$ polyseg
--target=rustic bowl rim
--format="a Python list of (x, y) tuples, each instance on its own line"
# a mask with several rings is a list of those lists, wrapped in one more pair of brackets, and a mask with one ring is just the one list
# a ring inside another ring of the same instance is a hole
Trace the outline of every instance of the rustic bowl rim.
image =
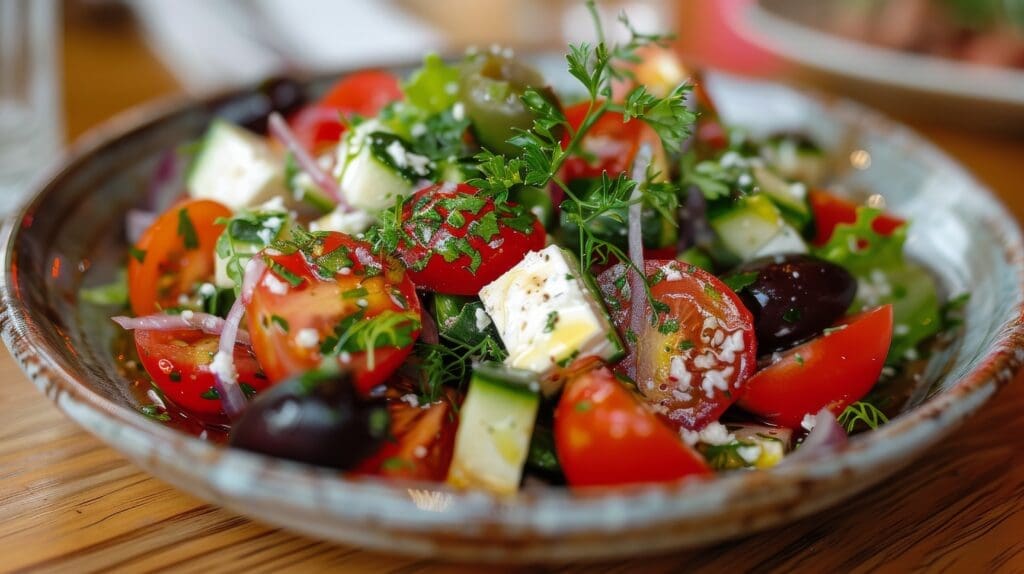
[[(173, 96), (124, 112), (80, 138), (61, 162), (42, 178), (33, 196), (2, 227), (0, 292), (2, 337), (23, 370), (49, 398), (91, 432), (103, 434), (82, 422), (84, 417), (103, 416), (121, 433), (139, 433), (137, 437), (155, 448), (163, 443), (181, 447), (191, 460), (210, 463), (203, 496), (240, 510), (239, 500), (273, 496), (275, 491), (257, 483), (234, 483), (216, 471), (228, 468), (255, 472), (266, 482), (328, 490), (338, 500), (378, 510), (381, 528), (416, 533), (438, 528), (459, 529), (467, 518), (481, 525), (500, 527), (495, 540), (536, 536), (555, 538), (566, 535), (604, 535), (632, 527), (649, 527), (714, 516), (730, 498), (783, 486), (825, 480), (834, 473), (850, 472), (870, 457), (892, 464), (903, 446), (935, 442), (936, 429), (947, 432), (991, 397), (999, 386), (1010, 381), (1024, 359), (1024, 247), (1018, 226), (1006, 210), (992, 212), (998, 245), (1015, 278), (1017, 301), (1012, 319), (989, 346), (977, 366), (949, 388), (873, 432), (854, 437), (848, 448), (827, 459), (802, 461), (752, 473), (733, 473), (708, 480), (684, 480), (677, 483), (580, 492), (557, 489), (524, 492), (512, 501), (475, 492), (459, 492), (438, 484), (342, 476), (319, 469), (213, 445), (150, 421), (89, 388), (82, 373), (63, 367), (55, 350), (39, 333), (52, 326), (38, 322), (19, 293), (13, 264), (22, 221), (59, 189), (62, 177), (78, 165), (84, 164), (116, 142), (162, 121), (169, 121), (199, 101), (185, 96)], [(873, 129), (884, 129), (895, 137), (906, 139), (928, 162), (939, 162), (961, 175), (980, 201), (995, 209), (1003, 207), (998, 199), (955, 161), (906, 127), (850, 101), (824, 101), (834, 113), (853, 115)], [(415, 488), (444, 494), (454, 511), (421, 513), (410, 523), (408, 512), (424, 509), (405, 495)], [(786, 516), (801, 516), (836, 501), (824, 494)], [(108, 444), (139, 461), (139, 453), (107, 439)], [(252, 89), (243, 87), (214, 97), (243, 96)], [(466, 532), (469, 539), (487, 540), (487, 534)], [(488, 558), (486, 550), (464, 556)], [(761, 524), (751, 520), (751, 531), (776, 521)], [(331, 515), (340, 520), (358, 518), (343, 514)], [(457, 511), (460, 506), (475, 510), (468, 515)], [(820, 103), (823, 99), (793, 90)], [(288, 507), (289, 501), (270, 501)], [(375, 545), (373, 539), (355, 541)], [(415, 548), (414, 554), (432, 553)]]

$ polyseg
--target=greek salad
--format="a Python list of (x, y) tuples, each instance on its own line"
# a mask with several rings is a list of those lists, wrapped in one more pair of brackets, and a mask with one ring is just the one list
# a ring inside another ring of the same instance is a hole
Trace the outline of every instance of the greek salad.
[(957, 323), (952, 313), (963, 298), (943, 301), (930, 272), (903, 255), (908, 223), (875, 201), (865, 206), (825, 189), (829, 155), (804, 133), (780, 133), (758, 139), (724, 122), (697, 72), (682, 65), (663, 36), (640, 33), (622, 16), (628, 41), (588, 43), (571, 45), (565, 60), (575, 88), (555, 92), (537, 69), (508, 49), (471, 50), (456, 63), (431, 55), (406, 78), (378, 70), (351, 73), (309, 102), (299, 84), (279, 81), (260, 92), (271, 113), (254, 126), (217, 118), (196, 144), (171, 152), (159, 170), (184, 174), (167, 205), (129, 215), (131, 245), (122, 282), (82, 290), (83, 300), (124, 308), (112, 319), (124, 329), (123, 363), (140, 383), (143, 414), (238, 448), (359, 474), (445, 482), (454, 487), (510, 494), (534, 482), (582, 487), (658, 482), (776, 465), (830, 453), (851, 433), (875, 428), (898, 410), (916, 360)]

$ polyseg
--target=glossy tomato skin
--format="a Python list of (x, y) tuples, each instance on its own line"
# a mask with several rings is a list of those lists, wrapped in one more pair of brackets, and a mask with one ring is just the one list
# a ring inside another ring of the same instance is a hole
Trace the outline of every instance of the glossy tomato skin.
[(215, 244), (224, 227), (218, 220), (232, 216), (231, 210), (217, 202), (209, 200), (186, 200), (177, 204), (159, 216), (137, 242), (129, 259), (128, 270), (129, 302), (133, 313), (137, 316), (153, 314), (163, 309), (177, 306), (179, 295), (189, 292), (195, 284), (213, 276), (215, 260)]
[(616, 326), (630, 348), (625, 364), (635, 363), (637, 387), (646, 400), (675, 426), (697, 431), (719, 417), (740, 395), (747, 381), (756, 371), (757, 344), (752, 316), (734, 292), (718, 279), (700, 268), (673, 260), (647, 260), (645, 264), (652, 295), (662, 308), (657, 325), (651, 325), (649, 305), (645, 306), (648, 315), (643, 322), (644, 330), (635, 337), (629, 335), (631, 304), (623, 289), (628, 283), (624, 265), (616, 265), (598, 276), (598, 283)]
[(289, 122), (298, 139), (311, 151), (317, 151), (330, 144), (337, 143), (345, 130), (339, 116), (343, 114), (354, 114), (364, 117), (374, 117), (387, 105), (402, 98), (402, 94), (397, 77), (388, 72), (380, 70), (365, 70), (350, 74), (342, 78), (316, 103), (301, 110), (292, 116)]
[(463, 184), (456, 185), (434, 185), (417, 192), (405, 203), (402, 218), (403, 235), (398, 246), (399, 256), (409, 269), (409, 275), (419, 288), (440, 293), (471, 296), (513, 267), (529, 252), (542, 249), (545, 243), (545, 232), (539, 220), (531, 212), (511, 203), (496, 206), (493, 200), (479, 195), (476, 188)]
[[(563, 179), (568, 182), (578, 179), (599, 177), (604, 171), (613, 176), (629, 170), (640, 144), (643, 124), (639, 121), (624, 122), (623, 114), (616, 112), (606, 112), (592, 126), (581, 144), (586, 152), (591, 155), (590, 159), (576, 156), (566, 159), (563, 169)], [(565, 109), (566, 118), (574, 131), (579, 129), (589, 108), (589, 102), (582, 102)], [(567, 146), (569, 139), (569, 133), (563, 137), (563, 148)]]
[(341, 367), (353, 370), (356, 388), (364, 394), (383, 382), (407, 357), (418, 334), (421, 309), (413, 284), (400, 262), (373, 254), (369, 244), (337, 232), (310, 234), (313, 239), (309, 245), (290, 253), (267, 249), (264, 253), (270, 264), (257, 282), (247, 314), (254, 351), (269, 378), (274, 382), (303, 373), (320, 365), (322, 358), (320, 347), (342, 321), (348, 319), (353, 323), (371, 319), (383, 313), (392, 313), (405, 316), (404, 324), (416, 327), (410, 333), (410, 343), (400, 348), (387, 346), (375, 347), (372, 352), (360, 351), (338, 354)]
[(710, 470), (701, 456), (683, 442), (678, 434), (618, 380), (609, 369), (592, 363), (589, 368), (584, 368), (567, 382), (554, 414), (554, 436), (557, 455), (568, 484), (572, 487), (613, 486), (671, 481), (694, 475), (707, 475)]
[(779, 360), (760, 371), (749, 380), (739, 403), (742, 408), (772, 423), (794, 429), (799, 428), (805, 415), (817, 413), (824, 407), (836, 415), (869, 392), (880, 376), (891, 341), (893, 322), (892, 305), (885, 305), (839, 322), (836, 329), (784, 353)]
[[(179, 330), (167, 331), (135, 330), (134, 335), (139, 358), (144, 368), (167, 399), (196, 419), (206, 423), (223, 424), (228, 422), (220, 400), (216, 395), (214, 376), (209, 366), (218, 347), (220, 337), (195, 330)], [(240, 385), (245, 385), (258, 394), (270, 385), (270, 381), (263, 373), (250, 348), (239, 343), (234, 350), (234, 361)]]
[[(819, 246), (825, 245), (831, 237), (836, 226), (841, 223), (853, 224), (856, 220), (856, 212), (857, 204), (845, 199), (820, 190), (810, 190), (809, 195), (809, 200), (814, 217), (815, 229), (814, 245)], [(882, 214), (872, 221), (872, 229), (877, 233), (883, 235), (890, 235), (898, 228), (906, 223), (904, 220), (888, 214)]]
[(410, 405), (406, 397), (417, 394), (418, 388), (416, 381), (397, 377), (389, 382), (385, 395), (390, 419), (390, 433), (392, 440), (386, 441), (380, 450), (361, 464), (356, 472), (393, 478), (442, 482), (446, 479), (454, 451), (455, 437), (459, 423), (458, 410), (463, 396), (455, 389), (445, 388), (444, 393), (438, 400), (428, 405)]

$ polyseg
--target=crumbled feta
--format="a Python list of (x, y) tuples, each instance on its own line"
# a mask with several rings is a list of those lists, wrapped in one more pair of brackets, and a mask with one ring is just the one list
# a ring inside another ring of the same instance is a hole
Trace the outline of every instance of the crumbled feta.
[(411, 393), (400, 396), (400, 400), (409, 405), (410, 407), (417, 408), (420, 406), (419, 399), (415, 393)]
[(801, 427), (808, 431), (812, 431), (816, 424), (816, 415), (811, 413), (806, 413), (802, 419), (801, 424), (800, 422)]
[(481, 308), (477, 308), (475, 311), (475, 325), (478, 331), (482, 331), (491, 325), (492, 321), (485, 311)]
[(216, 294), (216, 287), (211, 283), (204, 283), (199, 286), (198, 292), (201, 296), (210, 297)]
[(355, 209), (348, 211), (339, 208), (311, 223), (309, 228), (313, 231), (335, 231), (351, 235), (353, 235), (364, 232), (376, 222), (376, 218), (366, 211), (359, 209)]
[(665, 276), (665, 280), (670, 281), (677, 281), (682, 279), (682, 275), (676, 262), (670, 262), (660, 268)]
[(234, 363), (232, 352), (225, 352), (218, 350), (210, 364), (210, 371), (220, 380), (227, 384), (233, 384), (237, 383), (237, 372)]
[(462, 121), (465, 117), (465, 108), (463, 102), (456, 102), (452, 108), (452, 117), (457, 121)]
[(757, 462), (761, 455), (762, 449), (759, 445), (753, 444), (755, 445), (743, 446), (739, 446), (735, 449), (737, 454), (746, 464), (751, 465)]
[(722, 445), (727, 444), (736, 440), (734, 435), (728, 431), (727, 427), (716, 421), (710, 423), (699, 432), (700, 442), (710, 445)]
[(284, 295), (288, 293), (289, 289), (289, 285), (285, 282), (279, 279), (272, 273), (267, 272), (264, 277), (262, 284), (265, 287), (273, 294), (278, 295)]
[(308, 328), (304, 328), (296, 332), (295, 341), (298, 346), (302, 348), (311, 349), (317, 347), (320, 341), (319, 333), (316, 329)]
[(182, 311), (180, 315), (182, 319), (186, 321), (186, 322), (190, 322), (194, 317), (194, 312), (191, 310), (187, 310), (187, 309)]

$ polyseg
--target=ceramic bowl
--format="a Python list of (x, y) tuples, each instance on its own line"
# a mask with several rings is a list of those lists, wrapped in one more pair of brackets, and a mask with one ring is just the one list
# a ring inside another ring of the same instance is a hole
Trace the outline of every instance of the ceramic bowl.
[(835, 504), (896, 472), (949, 433), (1011, 379), (1024, 358), (1021, 323), (1024, 275), (1020, 232), (1004, 207), (961, 167), (910, 131), (853, 104), (808, 96), (780, 86), (712, 74), (708, 83), (727, 120), (756, 132), (783, 129), (807, 130), (842, 162), (855, 149), (860, 169), (844, 169), (835, 185), (856, 193), (880, 193), (894, 212), (914, 220), (907, 246), (912, 256), (931, 267), (947, 293), (971, 292), (964, 331), (957, 344), (933, 357), (923, 381), (905, 411), (879, 430), (855, 436), (846, 449), (824, 460), (783, 464), (770, 470), (728, 473), (713, 479), (634, 488), (574, 492), (548, 487), (528, 490), (511, 499), (450, 490), (442, 485), (345, 478), (334, 472), (222, 448), (175, 431), (145, 417), (120, 376), (110, 346), (116, 328), (104, 314), (77, 301), (79, 286), (109, 280), (126, 256), (124, 212), (140, 202), (148, 179), (163, 151), (197, 137), (216, 112), (249, 119), (265, 111), (250, 90), (203, 102), (165, 104), (129, 114), (82, 141), (17, 216), (7, 221), (3, 230), (2, 331), (4, 340), (30, 379), (68, 416), (152, 474), (186, 492), (261, 521), (317, 537), (394, 553), (460, 559), (524, 562), (618, 557), (698, 545), (765, 529)]

